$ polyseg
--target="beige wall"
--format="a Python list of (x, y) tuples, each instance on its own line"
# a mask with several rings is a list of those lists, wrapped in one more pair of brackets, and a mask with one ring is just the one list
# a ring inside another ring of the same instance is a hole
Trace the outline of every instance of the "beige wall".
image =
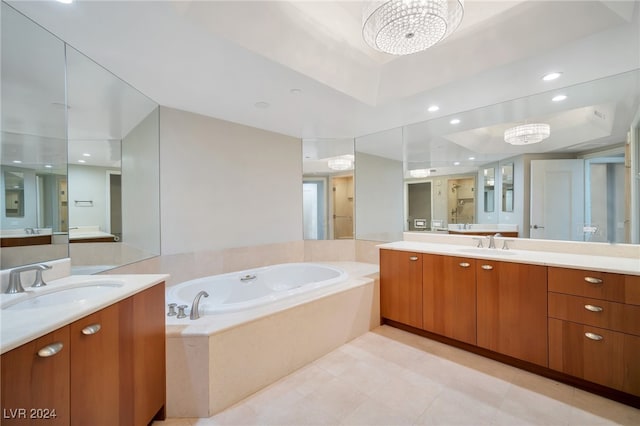
[(260, 245), (302, 240), (302, 176), (301, 141), (295, 138), (183, 111), (162, 107), (160, 123), (161, 216), (162, 254), (166, 255)]

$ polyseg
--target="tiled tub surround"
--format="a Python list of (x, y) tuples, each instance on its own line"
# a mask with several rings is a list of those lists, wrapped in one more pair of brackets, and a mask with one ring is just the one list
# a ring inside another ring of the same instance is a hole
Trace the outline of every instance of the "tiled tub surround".
[(379, 325), (379, 298), (377, 276), (377, 265), (353, 262), (329, 262), (330, 265), (345, 270), (349, 276), (344, 282), (248, 311), (216, 315), (205, 315), (196, 320), (170, 318), (167, 322), (167, 416), (172, 417), (208, 417), (224, 409)]

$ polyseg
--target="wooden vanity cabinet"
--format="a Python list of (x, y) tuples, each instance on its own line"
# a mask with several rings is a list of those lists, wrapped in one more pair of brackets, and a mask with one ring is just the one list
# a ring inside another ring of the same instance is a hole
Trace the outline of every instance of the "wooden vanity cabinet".
[[(165, 285), (160, 283), (137, 294), (5, 353), (0, 357), (1, 379), (2, 425), (103, 425), (107, 426), (120, 425), (145, 426), (155, 419), (165, 419), (165, 326), (164, 309)], [(50, 357), (37, 356), (39, 350), (54, 343), (62, 343), (62, 349)], [(51, 410), (55, 410), (55, 417), (44, 418)]]
[(84, 426), (90, 424), (94, 426), (108, 426), (120, 424), (119, 411), (120, 378), (119, 359), (120, 334), (119, 325), (120, 304), (115, 304), (70, 324), (70, 385), (70, 404), (71, 410), (70, 425)]
[(542, 266), (487, 260), (478, 260), (476, 269), (477, 289), (477, 345), (490, 350), (546, 367), (548, 366), (547, 323), (547, 268)]
[(422, 275), (422, 291), (423, 329), (438, 334), (471, 344), (476, 344), (476, 260), (458, 257), (427, 254), (423, 254)]
[(565, 268), (549, 267), (549, 367), (560, 372), (634, 395), (640, 396), (640, 287), (640, 276), (635, 276)]
[[(52, 425), (69, 426), (69, 406), (70, 384), (69, 379), (70, 357), (70, 346), (69, 327), (66, 326), (5, 353), (0, 357), (2, 386), (1, 393), (2, 417), (2, 425)], [(58, 344), (62, 344), (57, 353), (44, 353), (40, 350)]]
[(381, 317), (422, 329), (423, 323), (423, 275), (423, 255), (419, 253), (381, 249), (380, 254), (380, 293)]

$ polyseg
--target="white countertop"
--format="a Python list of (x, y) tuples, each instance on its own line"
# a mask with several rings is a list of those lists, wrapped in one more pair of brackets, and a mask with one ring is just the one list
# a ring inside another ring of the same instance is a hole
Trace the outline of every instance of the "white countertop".
[(377, 247), (385, 249), (447, 255), (470, 258), (495, 260), (500, 261), (559, 267), (635, 275), (640, 275), (640, 259), (620, 257), (551, 252), (528, 250), (510, 250), (479, 248), (469, 245), (434, 243), (410, 241), (401, 241), (378, 245)]
[[(26, 293), (10, 294), (0, 294), (0, 350), (4, 353), (21, 345), (120, 301), (167, 279), (169, 275), (161, 274), (139, 274), (135, 275), (74, 275), (50, 281), (45, 287), (35, 288), (26, 288)], [(7, 309), (11, 305), (27, 299), (37, 294), (41, 295), (58, 291), (93, 285), (102, 284), (107, 287), (116, 286), (103, 295), (75, 300), (46, 307), (39, 307), (20, 309)]]

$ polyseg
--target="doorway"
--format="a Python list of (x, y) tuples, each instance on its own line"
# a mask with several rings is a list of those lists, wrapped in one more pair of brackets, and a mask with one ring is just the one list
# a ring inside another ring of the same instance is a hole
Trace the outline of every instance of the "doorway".
[(354, 234), (353, 225), (353, 215), (354, 209), (353, 196), (354, 192), (353, 181), (353, 175), (345, 176), (332, 177), (331, 181), (332, 185), (333, 198), (332, 202), (333, 212), (333, 239), (352, 239)]
[(122, 237), (122, 192), (121, 175), (119, 172), (109, 171), (107, 173), (108, 194), (107, 205), (107, 232), (115, 236), (115, 241), (121, 241)]
[(432, 210), (431, 182), (421, 182), (417, 183), (409, 183), (407, 186), (408, 212), (407, 218), (409, 231), (425, 231), (431, 228)]

